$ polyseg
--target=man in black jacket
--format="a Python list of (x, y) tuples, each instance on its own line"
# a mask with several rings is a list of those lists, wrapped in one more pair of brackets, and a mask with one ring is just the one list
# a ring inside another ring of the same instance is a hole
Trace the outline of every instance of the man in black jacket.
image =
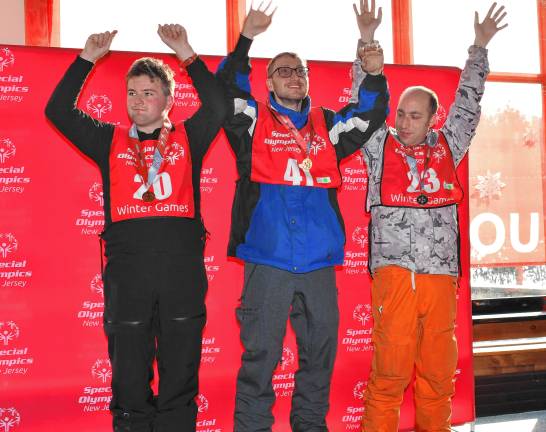
[[(173, 71), (159, 60), (151, 58), (138, 59), (127, 73), (127, 110), (133, 125), (125, 127), (99, 122), (76, 108), (78, 95), (95, 62), (107, 54), (116, 31), (90, 35), (83, 50), (70, 67), (55, 90), (46, 108), (46, 115), (63, 135), (95, 162), (101, 171), (104, 194), (105, 229), (102, 234), (107, 262), (104, 272), (105, 300), (104, 324), (112, 367), (112, 410), (114, 431), (149, 432), (194, 431), (197, 409), (194, 398), (197, 394), (202, 332), (205, 321), (205, 295), (207, 283), (203, 260), (204, 228), (200, 213), (200, 174), (203, 157), (219, 129), (225, 114), (224, 96), (214, 77), (189, 45), (185, 29), (179, 25), (163, 25), (158, 28), (159, 37), (172, 49), (190, 76), (202, 102), (200, 109), (186, 121), (172, 124), (167, 116), (173, 104), (174, 84)], [(153, 358), (157, 356), (160, 379), (158, 396), (154, 397), (150, 386)]]

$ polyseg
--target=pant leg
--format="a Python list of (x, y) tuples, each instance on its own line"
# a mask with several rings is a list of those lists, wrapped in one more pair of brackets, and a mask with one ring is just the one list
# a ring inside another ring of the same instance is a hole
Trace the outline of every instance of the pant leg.
[(419, 302), (419, 309), (421, 332), (421, 336), (416, 358), (415, 399), (416, 411), (416, 431), (421, 432), (450, 432), (451, 415), (451, 399), (454, 393), (454, 378), (457, 362), (457, 347), (454, 334), (456, 313), (456, 300), (457, 280), (454, 276), (442, 275), (417, 275), (416, 283)]
[(237, 380), (234, 426), (235, 432), (249, 432), (270, 431), (274, 421), (271, 411), (275, 398), (272, 382), (272, 375), (281, 357), (283, 342), (289, 310), (293, 295), (293, 276), (288, 272), (267, 266), (246, 263), (244, 285), (240, 308), (236, 309), (240, 325), (240, 335), (244, 350)]
[(155, 409), (150, 382), (153, 376), (152, 364), (155, 353), (155, 340), (152, 325), (154, 306), (153, 276), (145, 259), (137, 256), (120, 254), (109, 259), (104, 274), (105, 302), (104, 326), (108, 341), (108, 350), (112, 368), (112, 399), (110, 406), (113, 417), (114, 431), (125, 432), (151, 432)]
[(198, 395), (198, 374), (201, 356), (202, 332), (206, 319), (205, 307), (204, 303), (207, 285), (206, 275), (202, 256), (167, 255), (163, 258), (160, 264), (162, 268), (162, 279), (158, 289), (159, 321), (159, 332), (157, 337), (159, 384), (156, 419), (154, 425), (154, 432), (193, 432), (196, 428), (197, 405), (194, 398)]
[(293, 395), (290, 422), (294, 432), (319, 432), (327, 431), (326, 417), (329, 407), (329, 399), (331, 378), (336, 355), (339, 318), (335, 272), (333, 267), (329, 267), (298, 276), (298, 281), (290, 315), (291, 324), (295, 332), (298, 347), (299, 367), (295, 375), (295, 387)]
[(398, 429), (400, 406), (403, 399), (403, 394), (410, 381), (414, 367), (417, 338), (417, 309), (416, 294), (412, 287), (412, 275), (410, 271), (396, 266), (388, 266), (378, 269), (374, 274), (372, 289), (372, 303), (374, 320), (373, 337), (374, 351), (372, 361), (372, 368), (364, 398), (365, 409), (362, 422), (362, 430), (368, 432), (396, 432)]

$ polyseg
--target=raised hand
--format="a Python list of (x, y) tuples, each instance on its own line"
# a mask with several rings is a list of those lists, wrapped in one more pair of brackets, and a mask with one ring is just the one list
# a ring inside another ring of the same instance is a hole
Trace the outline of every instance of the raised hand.
[(363, 71), (371, 75), (378, 75), (383, 72), (384, 62), (384, 57), (382, 48), (378, 45), (372, 44), (359, 49), (359, 54), (361, 61), (361, 66)]
[(91, 62), (95, 63), (99, 59), (109, 52), (111, 44), (114, 38), (117, 33), (117, 30), (111, 32), (107, 31), (102, 33), (100, 33), (90, 35), (86, 41), (84, 48), (80, 54), (80, 57)]
[(274, 14), (277, 8), (276, 7), (271, 11), (269, 11), (271, 4), (271, 0), (264, 8), (264, 2), (262, 1), (256, 10), (251, 2), (251, 7), (245, 20), (241, 34), (247, 38), (252, 39), (259, 34), (265, 32), (271, 23)]
[(356, 17), (357, 24), (360, 32), (362, 41), (365, 42), (371, 42), (374, 38), (374, 34), (382, 20), (382, 8), (379, 6), (376, 17), (375, 8), (375, 0), (371, 0), (371, 10), (369, 7), (368, 0), (360, 0), (360, 13), (355, 3), (353, 3), (353, 7)]
[(477, 10), (475, 13), (474, 27), (475, 31), (475, 39), (474, 44), (481, 47), (485, 48), (494, 35), (509, 25), (507, 23), (501, 26), (499, 26), (507, 13), (504, 10), (504, 5), (495, 10), (497, 4), (495, 1), (491, 6), (484, 20), (480, 24)]
[(158, 25), (158, 29), (157, 32), (163, 42), (174, 51), (179, 59), (183, 61), (195, 54), (188, 40), (187, 33), (185, 28), (179, 24), (165, 24), (163, 25)]

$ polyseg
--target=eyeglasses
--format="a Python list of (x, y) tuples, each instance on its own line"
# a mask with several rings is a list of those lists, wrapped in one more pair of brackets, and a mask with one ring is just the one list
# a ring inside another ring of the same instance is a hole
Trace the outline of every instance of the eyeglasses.
[(298, 77), (304, 78), (308, 76), (309, 70), (309, 68), (301, 66), (300, 66), (293, 68), (285, 66), (281, 66), (274, 70), (269, 76), (270, 77), (276, 72), (278, 72), (278, 75), (283, 78), (287, 78), (291, 77), (294, 71)]

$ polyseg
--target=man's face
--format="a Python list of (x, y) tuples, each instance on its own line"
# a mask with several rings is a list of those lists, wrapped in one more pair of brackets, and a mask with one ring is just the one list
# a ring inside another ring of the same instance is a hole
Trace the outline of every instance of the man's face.
[(429, 130), (433, 125), (435, 121), (434, 117), (430, 111), (430, 96), (426, 93), (420, 90), (412, 90), (403, 94), (400, 98), (396, 114), (395, 125), (400, 140), (406, 145), (411, 146), (423, 143)]
[(304, 67), (300, 59), (289, 56), (282, 56), (277, 59), (272, 66), (273, 74), (267, 80), (267, 86), (269, 90), (273, 92), (278, 103), (289, 108), (293, 109), (294, 104), (299, 105), (303, 99), (308, 95), (308, 77), (299, 77), (293, 69), (290, 77), (282, 78), (276, 70), (280, 67), (286, 67), (294, 69), (300, 67)]
[(161, 80), (158, 78), (152, 79), (146, 75), (142, 75), (129, 78), (127, 84), (127, 110), (130, 118), (136, 125), (139, 130), (143, 132), (150, 133), (162, 126), (164, 120), (167, 116), (173, 104), (173, 100), (172, 96), (165, 96), (161, 86)]

